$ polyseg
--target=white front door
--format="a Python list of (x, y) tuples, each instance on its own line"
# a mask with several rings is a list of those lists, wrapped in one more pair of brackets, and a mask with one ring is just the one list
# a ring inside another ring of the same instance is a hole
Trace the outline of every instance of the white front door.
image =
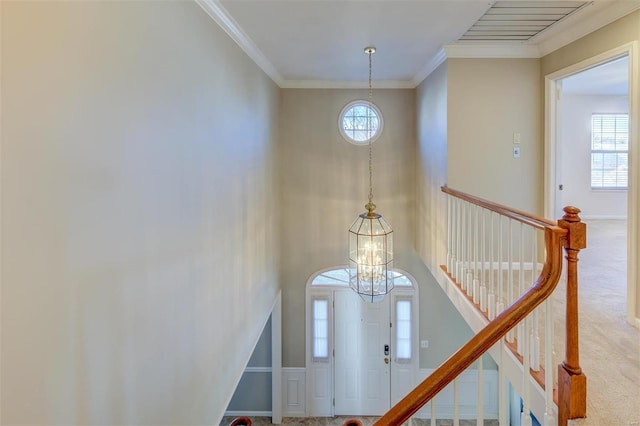
[(390, 391), (391, 387), (390, 360), (389, 353), (385, 354), (385, 349), (390, 350), (390, 319), (388, 298), (379, 303), (367, 303), (351, 290), (335, 291), (335, 395), (335, 415), (381, 415), (390, 409)]

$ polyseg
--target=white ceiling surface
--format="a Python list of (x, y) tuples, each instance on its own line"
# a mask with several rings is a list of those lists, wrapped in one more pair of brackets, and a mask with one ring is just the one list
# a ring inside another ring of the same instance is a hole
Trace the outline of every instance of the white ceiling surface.
[(282, 76), (284, 80), (313, 80), (358, 81), (366, 80), (368, 62), (363, 50), (366, 46), (375, 46), (377, 50), (373, 57), (374, 80), (410, 81), (438, 50), (445, 44), (455, 41), (485, 13), (491, 2), (474, 0), (470, 1), (329, 1), (221, 0), (222, 5)]
[(628, 57), (623, 57), (566, 78), (562, 80), (562, 89), (563, 93), (582, 95), (628, 95), (629, 85), (629, 61)]
[(371, 45), (378, 48), (373, 57), (373, 79), (375, 88), (394, 87), (414, 88), (447, 57), (540, 57), (640, 7), (640, 0), (593, 0), (528, 40), (481, 42), (459, 40), (492, 6), (552, 5), (556, 7), (573, 6), (582, 2), (569, 1), (515, 0), (497, 2), (493, 0), (196, 0), (210, 15), (280, 87), (336, 88), (355, 87), (366, 87), (368, 60), (362, 49)]

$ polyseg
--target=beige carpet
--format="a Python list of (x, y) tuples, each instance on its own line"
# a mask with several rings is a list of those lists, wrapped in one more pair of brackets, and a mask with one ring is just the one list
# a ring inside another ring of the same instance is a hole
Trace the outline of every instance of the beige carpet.
[(587, 418), (572, 421), (572, 425), (640, 425), (640, 331), (626, 323), (626, 221), (587, 221), (587, 248), (581, 252), (579, 266), (579, 283), (580, 359), (581, 366), (587, 377)]

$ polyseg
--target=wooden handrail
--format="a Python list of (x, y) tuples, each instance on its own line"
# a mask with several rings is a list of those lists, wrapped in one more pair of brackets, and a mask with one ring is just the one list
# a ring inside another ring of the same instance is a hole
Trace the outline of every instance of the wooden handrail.
[(529, 225), (538, 229), (543, 229), (548, 226), (557, 226), (555, 221), (520, 210), (511, 208), (501, 204), (485, 200), (481, 198), (443, 186), (441, 190), (445, 193), (495, 212), (501, 215)]
[(443, 192), (465, 199), (506, 216), (538, 228), (544, 229), (545, 245), (547, 256), (541, 273), (533, 286), (471, 339), (411, 392), (395, 405), (379, 420), (374, 424), (379, 425), (399, 425), (406, 421), (475, 361), (486, 352), (520, 322), (526, 318), (534, 309), (552, 294), (559, 280), (562, 269), (562, 248), (568, 231), (546, 220), (523, 212), (515, 211), (499, 204), (489, 202), (443, 187)]

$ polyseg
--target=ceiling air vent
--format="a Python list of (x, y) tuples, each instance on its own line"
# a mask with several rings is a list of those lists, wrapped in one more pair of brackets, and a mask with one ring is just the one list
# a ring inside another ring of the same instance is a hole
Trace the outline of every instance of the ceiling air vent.
[(458, 40), (465, 41), (524, 41), (528, 40), (591, 2), (579, 1), (498, 1)]

